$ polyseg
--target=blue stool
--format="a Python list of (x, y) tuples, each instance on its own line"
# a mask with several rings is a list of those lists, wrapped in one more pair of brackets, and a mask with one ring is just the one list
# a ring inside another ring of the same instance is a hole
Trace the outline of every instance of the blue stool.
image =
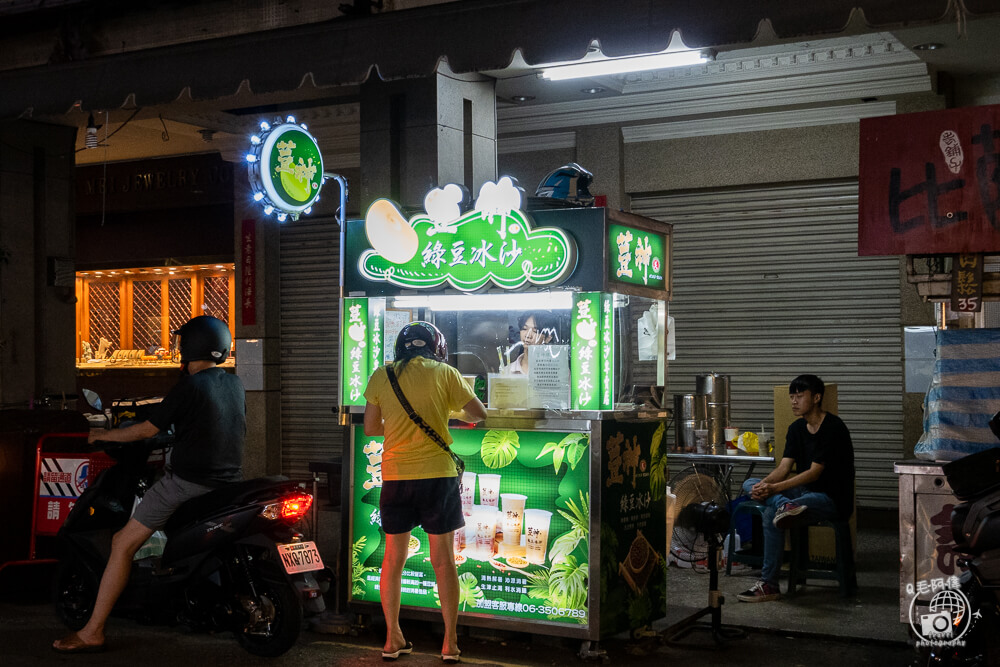
[[(790, 529), (791, 554), (787, 594), (794, 595), (798, 584), (806, 585), (807, 579), (816, 579), (837, 580), (842, 597), (852, 597), (858, 590), (853, 545), (850, 524), (847, 520), (826, 520)], [(835, 537), (836, 562), (831, 566), (812, 562), (809, 553), (809, 526), (817, 526), (833, 529)]]
[[(727, 552), (726, 575), (731, 575), (732, 564), (734, 561), (760, 568), (764, 562), (762, 553), (753, 553), (749, 551), (736, 551), (735, 547), (737, 527), (737, 517), (743, 513), (755, 514), (762, 517), (766, 506), (754, 500), (747, 500), (734, 508), (731, 514), (729, 529), (729, 544)], [(755, 544), (754, 549), (761, 552), (761, 545)]]

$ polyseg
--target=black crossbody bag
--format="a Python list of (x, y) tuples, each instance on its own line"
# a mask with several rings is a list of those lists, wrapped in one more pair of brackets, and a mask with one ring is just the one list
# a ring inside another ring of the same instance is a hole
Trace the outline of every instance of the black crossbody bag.
[(397, 398), (410, 419), (430, 438), (451, 456), (457, 470), (459, 486), (461, 491), (465, 462), (453, 452), (443, 438), (415, 412), (403, 393), (392, 367), (387, 365), (386, 370), (387, 376)]

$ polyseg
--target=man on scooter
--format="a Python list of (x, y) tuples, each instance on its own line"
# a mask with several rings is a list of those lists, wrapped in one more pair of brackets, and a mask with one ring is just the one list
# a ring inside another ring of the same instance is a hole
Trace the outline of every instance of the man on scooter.
[(134, 555), (156, 530), (162, 529), (179, 506), (222, 485), (242, 479), (242, 459), (246, 433), (244, 388), (240, 378), (217, 367), (228, 355), (232, 339), (226, 324), (215, 317), (201, 316), (192, 319), (174, 332), (178, 338), (183, 376), (161, 403), (155, 405), (149, 420), (122, 429), (90, 431), (88, 441), (132, 442), (149, 438), (161, 431), (173, 429), (175, 440), (165, 473), (146, 493), (126, 526), (113, 536), (111, 553), (103, 574), (92, 615), (83, 628), (53, 643), (53, 649), (63, 653), (98, 652), (105, 648), (105, 624), (117, 600), (127, 584)]

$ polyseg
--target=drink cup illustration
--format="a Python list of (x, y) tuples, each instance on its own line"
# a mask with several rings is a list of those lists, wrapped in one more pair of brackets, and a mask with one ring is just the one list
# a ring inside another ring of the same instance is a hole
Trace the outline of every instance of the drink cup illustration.
[(501, 475), (495, 474), (478, 474), (479, 485), (480, 505), (489, 506), (495, 509), (498, 507), (499, 495), (499, 491)]
[(485, 560), (492, 558), (496, 529), (497, 511), (495, 507), (480, 505), (474, 505), (472, 515), (472, 523), (475, 533), (475, 551), (478, 558)]
[(464, 472), (461, 482), (461, 499), (463, 510), (463, 514), (468, 517), (472, 515), (472, 508), (474, 504), (476, 485), (476, 480), (477, 474), (473, 472)]
[(547, 548), (549, 528), (552, 512), (536, 509), (526, 509), (524, 515), (526, 557), (529, 562), (535, 564), (543, 564), (545, 561)]
[(507, 544), (519, 545), (522, 529), (524, 510), (526, 499), (525, 495), (513, 493), (505, 493), (501, 495), (502, 524), (503, 542)]

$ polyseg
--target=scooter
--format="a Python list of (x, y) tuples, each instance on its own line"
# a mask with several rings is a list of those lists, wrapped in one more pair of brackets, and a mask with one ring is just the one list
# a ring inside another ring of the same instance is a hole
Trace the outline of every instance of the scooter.
[[(959, 579), (960, 589), (967, 603), (968, 627), (959, 642), (929, 649), (922, 658), (921, 663), (930, 666), (967, 667), (992, 667), (1000, 664), (1000, 446), (955, 460), (943, 466), (943, 471), (957, 499), (963, 501), (953, 508), (951, 519), (952, 534), (955, 542), (955, 551), (961, 554), (957, 564), (965, 570)], [(991, 429), (1000, 439), (1000, 412), (990, 422)]]
[[(325, 609), (318, 577), (327, 574), (315, 543), (305, 540), (293, 527), (308, 511), (314, 498), (285, 477), (274, 476), (230, 484), (183, 504), (173, 515), (164, 530), (166, 541), (158, 546), (153, 539), (136, 554), (129, 583), (114, 609), (144, 622), (172, 625), (181, 624), (195, 631), (232, 631), (242, 648), (257, 656), (276, 657), (293, 647), (302, 627), (304, 612), (319, 613)], [(111, 537), (129, 521), (135, 502), (151, 487), (169, 441), (159, 435), (148, 440), (128, 443), (94, 443), (115, 461), (81, 495), (58, 533), (61, 555), (53, 583), (55, 608), (60, 619), (73, 630), (82, 628), (92, 613), (100, 580), (111, 549)]]

